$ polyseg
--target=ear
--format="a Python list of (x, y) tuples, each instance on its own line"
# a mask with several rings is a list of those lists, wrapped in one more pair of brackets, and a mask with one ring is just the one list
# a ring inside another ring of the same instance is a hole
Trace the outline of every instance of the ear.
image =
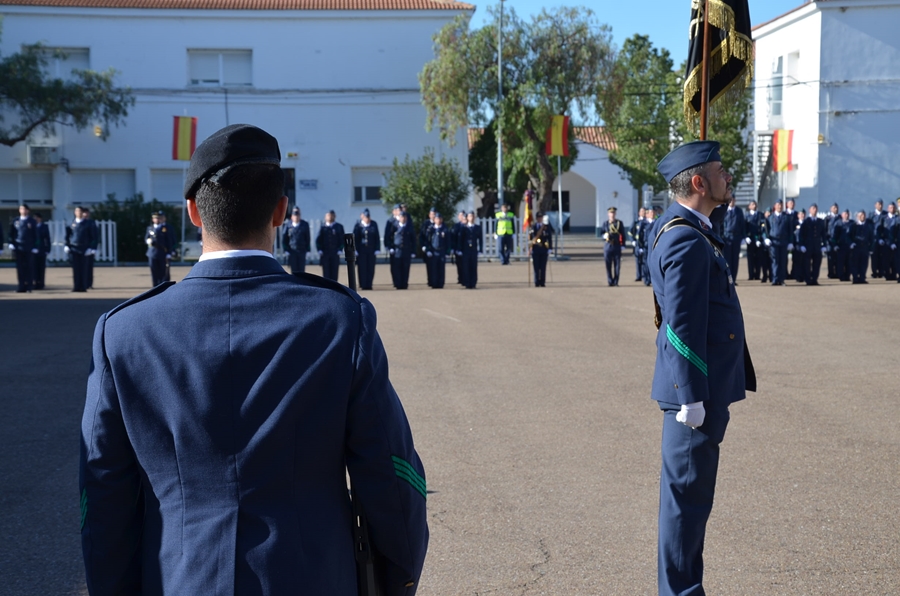
[(192, 199), (187, 199), (187, 210), (189, 217), (190, 221), (197, 227), (203, 228), (203, 226), (199, 212), (197, 208), (196, 201)]
[(277, 204), (273, 213), (272, 226), (277, 228), (283, 225), (285, 221), (288, 202), (288, 197), (283, 195)]
[(694, 191), (701, 194), (706, 190), (705, 185), (706, 185), (706, 181), (704, 177), (696, 173), (691, 179), (691, 185)]

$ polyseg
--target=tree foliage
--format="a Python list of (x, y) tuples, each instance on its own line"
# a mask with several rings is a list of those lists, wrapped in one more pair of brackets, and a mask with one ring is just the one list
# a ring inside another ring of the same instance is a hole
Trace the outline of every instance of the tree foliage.
[(136, 262), (145, 261), (147, 248), (144, 238), (147, 226), (151, 224), (151, 213), (162, 210), (166, 213), (167, 225), (176, 231), (175, 238), (180, 244), (181, 216), (181, 207), (163, 203), (155, 199), (146, 203), (142, 193), (138, 193), (121, 201), (117, 200), (113, 192), (107, 196), (107, 202), (91, 206), (91, 218), (97, 221), (108, 220), (116, 222), (117, 256), (119, 262)]
[[(648, 184), (656, 193), (667, 188), (666, 182), (656, 169), (658, 162), (672, 149), (680, 144), (699, 139), (698, 132), (684, 120), (682, 87), (685, 65), (675, 72), (668, 50), (655, 48), (647, 36), (636, 35), (626, 40), (619, 55), (612, 79), (612, 84), (598, 94), (598, 108), (617, 146), (610, 154), (611, 161), (623, 169), (636, 190)], [(747, 92), (737, 104), (728, 104), (721, 100), (710, 110), (708, 138), (721, 142), (721, 153), (723, 165), (734, 177), (733, 185), (737, 185), (751, 167), (752, 151), (748, 126), (752, 96)]]
[(617, 146), (610, 153), (610, 160), (624, 170), (633, 188), (640, 190), (645, 185), (650, 185), (657, 193), (667, 186), (665, 180), (656, 170), (656, 165), (671, 150), (671, 105), (681, 97), (672, 68), (672, 62), (668, 50), (654, 48), (648, 36), (634, 35), (626, 40), (619, 54), (610, 85), (598, 94), (599, 106), (605, 125), (615, 140)]
[[(510, 176), (527, 175), (540, 194), (542, 209), (551, 199), (556, 163), (545, 154), (545, 134), (554, 114), (592, 113), (594, 95), (610, 76), (614, 62), (614, 52), (609, 28), (598, 23), (592, 12), (585, 8), (560, 8), (550, 12), (545, 10), (528, 22), (519, 19), (512, 8), (503, 14), (503, 80), (501, 97), (498, 80), (498, 54), (497, 37), (499, 14), (495, 8), (488, 8), (495, 21), (479, 29), (469, 30), (468, 17), (464, 15), (443, 27), (434, 37), (435, 59), (427, 64), (418, 78), (427, 115), (426, 128), (437, 127), (443, 139), (453, 142), (458, 129), (472, 124), (485, 126), (491, 120), (500, 125), (505, 153), (510, 161)], [(574, 149), (574, 140), (570, 134), (570, 147)], [(507, 176), (504, 187), (511, 182)], [(566, 168), (574, 161), (569, 158)]]
[(395, 204), (406, 203), (408, 212), (417, 225), (426, 219), (430, 208), (435, 207), (449, 221), (457, 206), (468, 198), (469, 187), (466, 175), (456, 160), (442, 156), (436, 160), (434, 148), (426, 148), (422, 157), (412, 159), (408, 154), (402, 163), (394, 157), (393, 166), (381, 191), (381, 197), (384, 204), (390, 208)]
[(80, 130), (102, 121), (102, 139), (108, 136), (109, 126), (123, 123), (135, 101), (129, 88), (117, 88), (114, 84), (115, 70), (111, 68), (102, 72), (74, 69), (70, 80), (48, 77), (47, 72), (50, 57), (65, 58), (64, 52), (52, 52), (40, 44), (24, 46), (21, 52), (0, 58), (0, 144), (10, 147), (26, 139), (36, 130), (51, 134), (56, 123)]

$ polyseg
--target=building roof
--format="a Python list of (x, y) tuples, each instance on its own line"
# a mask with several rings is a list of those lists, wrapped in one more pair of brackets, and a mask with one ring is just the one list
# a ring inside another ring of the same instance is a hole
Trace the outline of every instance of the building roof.
[(0, 0), (0, 6), (21, 6), (75, 8), (157, 9), (162, 10), (182, 9), (199, 10), (289, 10), (330, 11), (352, 10), (356, 11), (403, 10), (475, 10), (474, 5), (454, 0)]
[[(589, 144), (608, 151), (616, 149), (616, 144), (610, 133), (603, 126), (591, 126), (587, 127), (573, 127), (573, 129), (576, 140)], [(468, 128), (468, 146), (470, 150), (483, 132), (484, 128)]]

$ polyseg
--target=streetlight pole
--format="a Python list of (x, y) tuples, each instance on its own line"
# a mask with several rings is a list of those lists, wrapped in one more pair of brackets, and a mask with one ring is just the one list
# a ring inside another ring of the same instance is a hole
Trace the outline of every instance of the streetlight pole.
[(498, 204), (504, 204), (503, 163), (502, 128), (501, 114), (503, 97), (502, 76), (502, 37), (503, 15), (503, 4), (504, 0), (500, 0), (500, 6), (498, 34), (498, 108), (495, 116), (497, 124), (497, 176), (498, 174), (497, 188)]

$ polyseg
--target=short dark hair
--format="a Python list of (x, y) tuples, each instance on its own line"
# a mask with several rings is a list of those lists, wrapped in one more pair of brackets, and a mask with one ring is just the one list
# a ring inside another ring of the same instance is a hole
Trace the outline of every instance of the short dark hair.
[(279, 166), (268, 164), (246, 164), (236, 166), (216, 181), (207, 180), (202, 183), (196, 193), (195, 200), (204, 228), (204, 233), (227, 244), (238, 244), (263, 237), (271, 221), (274, 210), (284, 193), (284, 174)]
[(691, 195), (693, 191), (692, 182), (692, 178), (696, 175), (705, 176), (706, 172), (706, 164), (705, 163), (687, 169), (675, 175), (670, 182), (670, 190), (676, 197), (685, 198)]

